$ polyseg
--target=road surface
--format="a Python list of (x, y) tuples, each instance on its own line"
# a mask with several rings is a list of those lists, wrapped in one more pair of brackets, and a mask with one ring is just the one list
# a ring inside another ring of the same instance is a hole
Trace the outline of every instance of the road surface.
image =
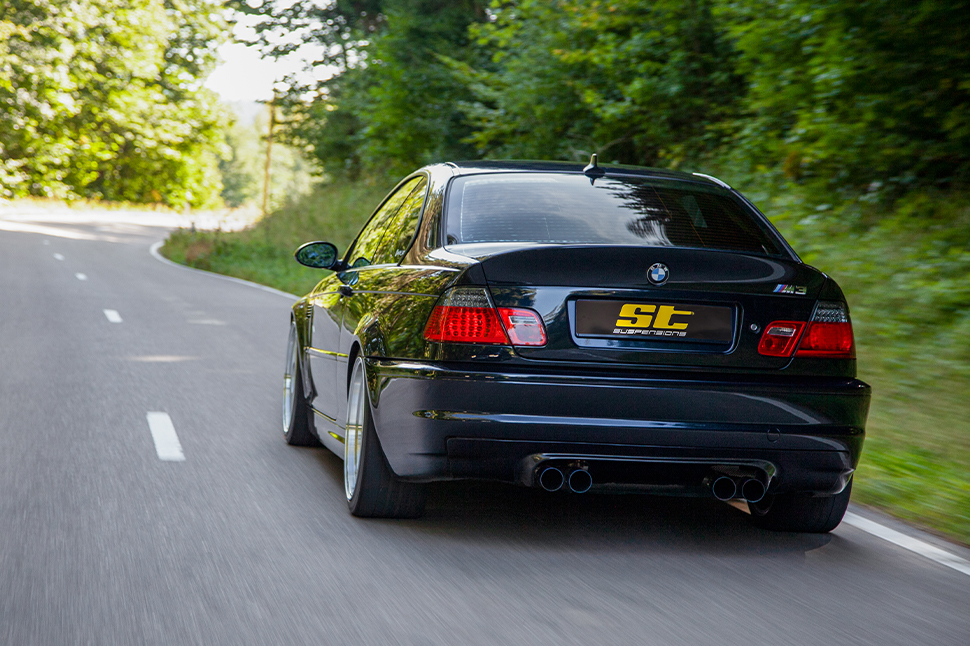
[[(705, 644), (718, 645), (791, 644), (970, 645), (970, 566), (968, 552), (856, 507), (854, 521), (825, 536), (768, 533), (749, 527), (742, 512), (715, 501), (616, 496), (552, 495), (518, 488), (461, 483), (435, 487), (424, 518), (412, 521), (359, 520), (346, 513), (340, 461), (324, 449), (289, 448), (282, 440), (280, 405), (290, 299), (246, 284), (163, 263), (148, 252), (166, 229), (116, 217), (100, 222), (0, 222), (0, 645), (220, 644), (530, 644)], [(866, 519), (898, 530), (896, 544), (872, 533)]]

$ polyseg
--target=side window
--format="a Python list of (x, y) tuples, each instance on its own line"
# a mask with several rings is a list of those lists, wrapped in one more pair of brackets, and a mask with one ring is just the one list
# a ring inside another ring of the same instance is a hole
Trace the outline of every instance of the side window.
[(405, 199), (400, 208), (387, 225), (387, 232), (378, 252), (378, 258), (374, 264), (397, 263), (403, 258), (410, 244), (418, 224), (427, 189), (427, 182), (426, 178), (421, 178), (420, 182), (415, 186), (409, 196)]
[(377, 258), (382, 240), (387, 230), (387, 226), (402, 204), (409, 196), (418, 183), (425, 181), (425, 177), (417, 177), (408, 182), (392, 195), (364, 227), (354, 244), (349, 261), (350, 268), (357, 268), (373, 264), (378, 264)]

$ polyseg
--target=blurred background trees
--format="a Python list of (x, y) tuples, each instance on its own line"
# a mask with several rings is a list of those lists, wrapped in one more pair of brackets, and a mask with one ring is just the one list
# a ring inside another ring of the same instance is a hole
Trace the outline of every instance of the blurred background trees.
[(201, 85), (215, 63), (215, 46), (225, 38), (225, 25), (221, 17), (221, 0), (5, 0), (0, 7), (0, 196), (88, 197), (139, 202), (163, 202), (176, 208), (210, 206), (218, 203), (222, 185), (217, 161), (227, 153), (224, 132), (229, 119), (214, 95)]
[(233, 0), (235, 8), (262, 17), (261, 44), (271, 56), (293, 48), (279, 45), (285, 32), (326, 47), (319, 65), (333, 65), (334, 76), (315, 87), (293, 85), (288, 102), (295, 117), (288, 135), (310, 148), (330, 172), (402, 171), (432, 160), (486, 156), (583, 160), (592, 152), (622, 163), (668, 166), (701, 165), (728, 158), (738, 167), (770, 168), (792, 181), (817, 180), (836, 190), (898, 197), (911, 187), (966, 185), (970, 160), (970, 8), (966, 1), (822, 0), (405, 0), (335, 1), (313, 10), (303, 2), (281, 11), (268, 2), (253, 8), (244, 0)]
[(6, 0), (0, 7), (0, 192), (6, 196), (32, 195), (163, 202), (176, 207), (215, 205), (221, 196), (233, 205), (254, 195), (252, 173), (240, 173), (239, 129), (203, 82), (215, 64), (215, 48), (228, 37), (226, 9), (258, 21), (255, 43), (269, 56), (283, 56), (308, 43), (322, 53), (312, 64), (327, 71), (327, 80), (311, 83), (285, 80), (283, 139), (309, 155), (322, 175), (347, 178), (400, 173), (431, 161), (485, 157), (586, 160), (592, 151), (611, 162), (689, 168), (730, 167), (734, 173), (816, 185), (845, 197), (892, 202), (913, 188), (965, 186), (970, 178), (970, 5), (967, 0), (481, 0), (318, 0), (302, 2), (227, 0)]

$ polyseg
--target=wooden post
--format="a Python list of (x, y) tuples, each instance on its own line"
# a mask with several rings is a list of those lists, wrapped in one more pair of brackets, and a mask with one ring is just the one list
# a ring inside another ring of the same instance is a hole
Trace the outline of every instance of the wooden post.
[(269, 104), (270, 112), (269, 130), (267, 136), (267, 145), (264, 172), (264, 190), (262, 208), (262, 213), (264, 217), (268, 214), (270, 191), (271, 169), (271, 153), (274, 131), (276, 123), (276, 94), (274, 90), (273, 98)]

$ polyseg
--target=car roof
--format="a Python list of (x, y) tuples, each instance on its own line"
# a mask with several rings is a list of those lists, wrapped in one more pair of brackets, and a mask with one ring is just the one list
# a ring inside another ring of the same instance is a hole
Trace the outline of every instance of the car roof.
[[(446, 162), (448, 166), (452, 167), (456, 174), (462, 175), (486, 172), (492, 173), (499, 172), (559, 172), (582, 173), (586, 165), (580, 162), (540, 161), (521, 160), (507, 161), (475, 160), (469, 161)], [(707, 183), (712, 181), (705, 177), (684, 172), (665, 169), (617, 164), (600, 164), (597, 166), (610, 175), (626, 175), (633, 176), (665, 178)]]

